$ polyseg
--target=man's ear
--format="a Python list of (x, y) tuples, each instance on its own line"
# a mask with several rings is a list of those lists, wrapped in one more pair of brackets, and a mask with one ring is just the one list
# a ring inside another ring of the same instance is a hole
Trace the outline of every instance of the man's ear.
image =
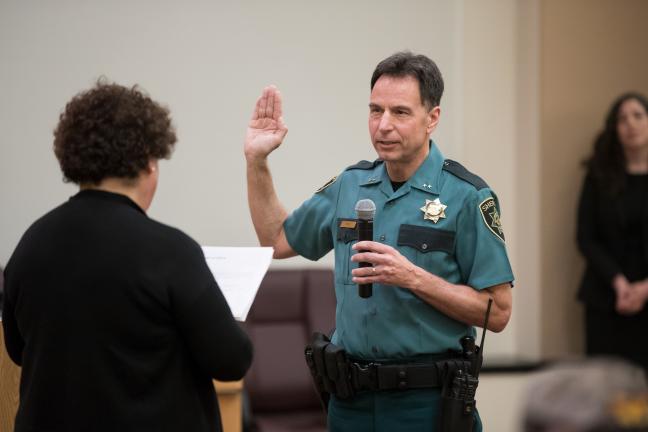
[(438, 124), (440, 117), (440, 107), (436, 105), (433, 109), (428, 112), (428, 116), (427, 120), (428, 122), (426, 130), (427, 130), (428, 135), (432, 133), (434, 131)]

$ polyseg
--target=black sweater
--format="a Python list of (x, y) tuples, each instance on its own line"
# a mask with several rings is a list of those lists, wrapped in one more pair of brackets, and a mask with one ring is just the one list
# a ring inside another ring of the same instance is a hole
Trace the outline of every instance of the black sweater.
[(612, 281), (615, 275), (622, 274), (631, 282), (648, 277), (648, 175), (626, 175), (626, 186), (622, 193), (611, 195), (604, 193), (598, 181), (590, 174), (585, 177), (579, 203), (577, 226), (577, 234), (578, 246), (586, 261), (586, 269), (582, 279), (577, 298), (592, 307), (614, 311), (615, 297)]
[(22, 366), (20, 401), (15, 431), (221, 431), (221, 422), (212, 379), (231, 380), (242, 378), (251, 362), (252, 350), (250, 341), (234, 320), (227, 304), (206, 264), (199, 245), (180, 231), (149, 219), (137, 205), (124, 195), (86, 189), (34, 223), (23, 236), (5, 269), (5, 303), (3, 309), (3, 323), (7, 350), (13, 361)]

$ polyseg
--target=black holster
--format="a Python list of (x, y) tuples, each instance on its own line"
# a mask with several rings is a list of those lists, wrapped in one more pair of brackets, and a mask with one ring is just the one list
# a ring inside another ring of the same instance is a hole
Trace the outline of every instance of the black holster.
[(323, 406), (324, 410), (327, 411), (330, 394), (334, 394), (341, 399), (351, 398), (354, 394), (351, 384), (349, 361), (343, 348), (333, 344), (326, 335), (317, 332), (313, 334), (311, 341), (305, 348), (305, 356), (314, 384)]
[(317, 393), (323, 408), (326, 413), (328, 410), (328, 404), (330, 397), (330, 384), (326, 383), (326, 376), (322, 372), (324, 369), (324, 353), (326, 346), (330, 343), (330, 339), (326, 335), (319, 333), (314, 333), (310, 343), (305, 348), (305, 358)]

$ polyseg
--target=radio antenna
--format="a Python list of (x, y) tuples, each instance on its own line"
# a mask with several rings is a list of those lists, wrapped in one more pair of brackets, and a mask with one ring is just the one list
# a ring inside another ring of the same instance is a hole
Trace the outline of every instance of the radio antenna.
[(487, 326), (491, 309), (492, 302), (493, 302), (492, 298), (489, 298), (486, 311), (481, 340), (479, 348), (479, 358), (477, 362), (475, 362), (475, 366), (473, 372), (472, 370), (474, 376), (477, 377), (479, 373), (479, 368), (480, 370), (483, 359), (484, 346), (486, 331), (487, 333)]

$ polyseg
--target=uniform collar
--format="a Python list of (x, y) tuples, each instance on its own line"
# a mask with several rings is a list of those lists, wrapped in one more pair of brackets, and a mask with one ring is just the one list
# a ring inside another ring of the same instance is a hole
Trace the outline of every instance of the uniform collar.
[(407, 182), (414, 188), (427, 192), (438, 195), (440, 191), (440, 179), (444, 161), (444, 157), (434, 142), (430, 139), (430, 148), (428, 156), (424, 162)]
[(374, 169), (366, 173), (366, 177), (359, 185), (364, 186), (379, 185), (380, 190), (392, 200), (409, 192), (412, 187), (429, 193), (438, 195), (440, 190), (440, 174), (443, 168), (444, 158), (440, 151), (434, 142), (430, 139), (430, 146), (429, 153), (426, 159), (412, 176), (394, 193), (384, 162)]

